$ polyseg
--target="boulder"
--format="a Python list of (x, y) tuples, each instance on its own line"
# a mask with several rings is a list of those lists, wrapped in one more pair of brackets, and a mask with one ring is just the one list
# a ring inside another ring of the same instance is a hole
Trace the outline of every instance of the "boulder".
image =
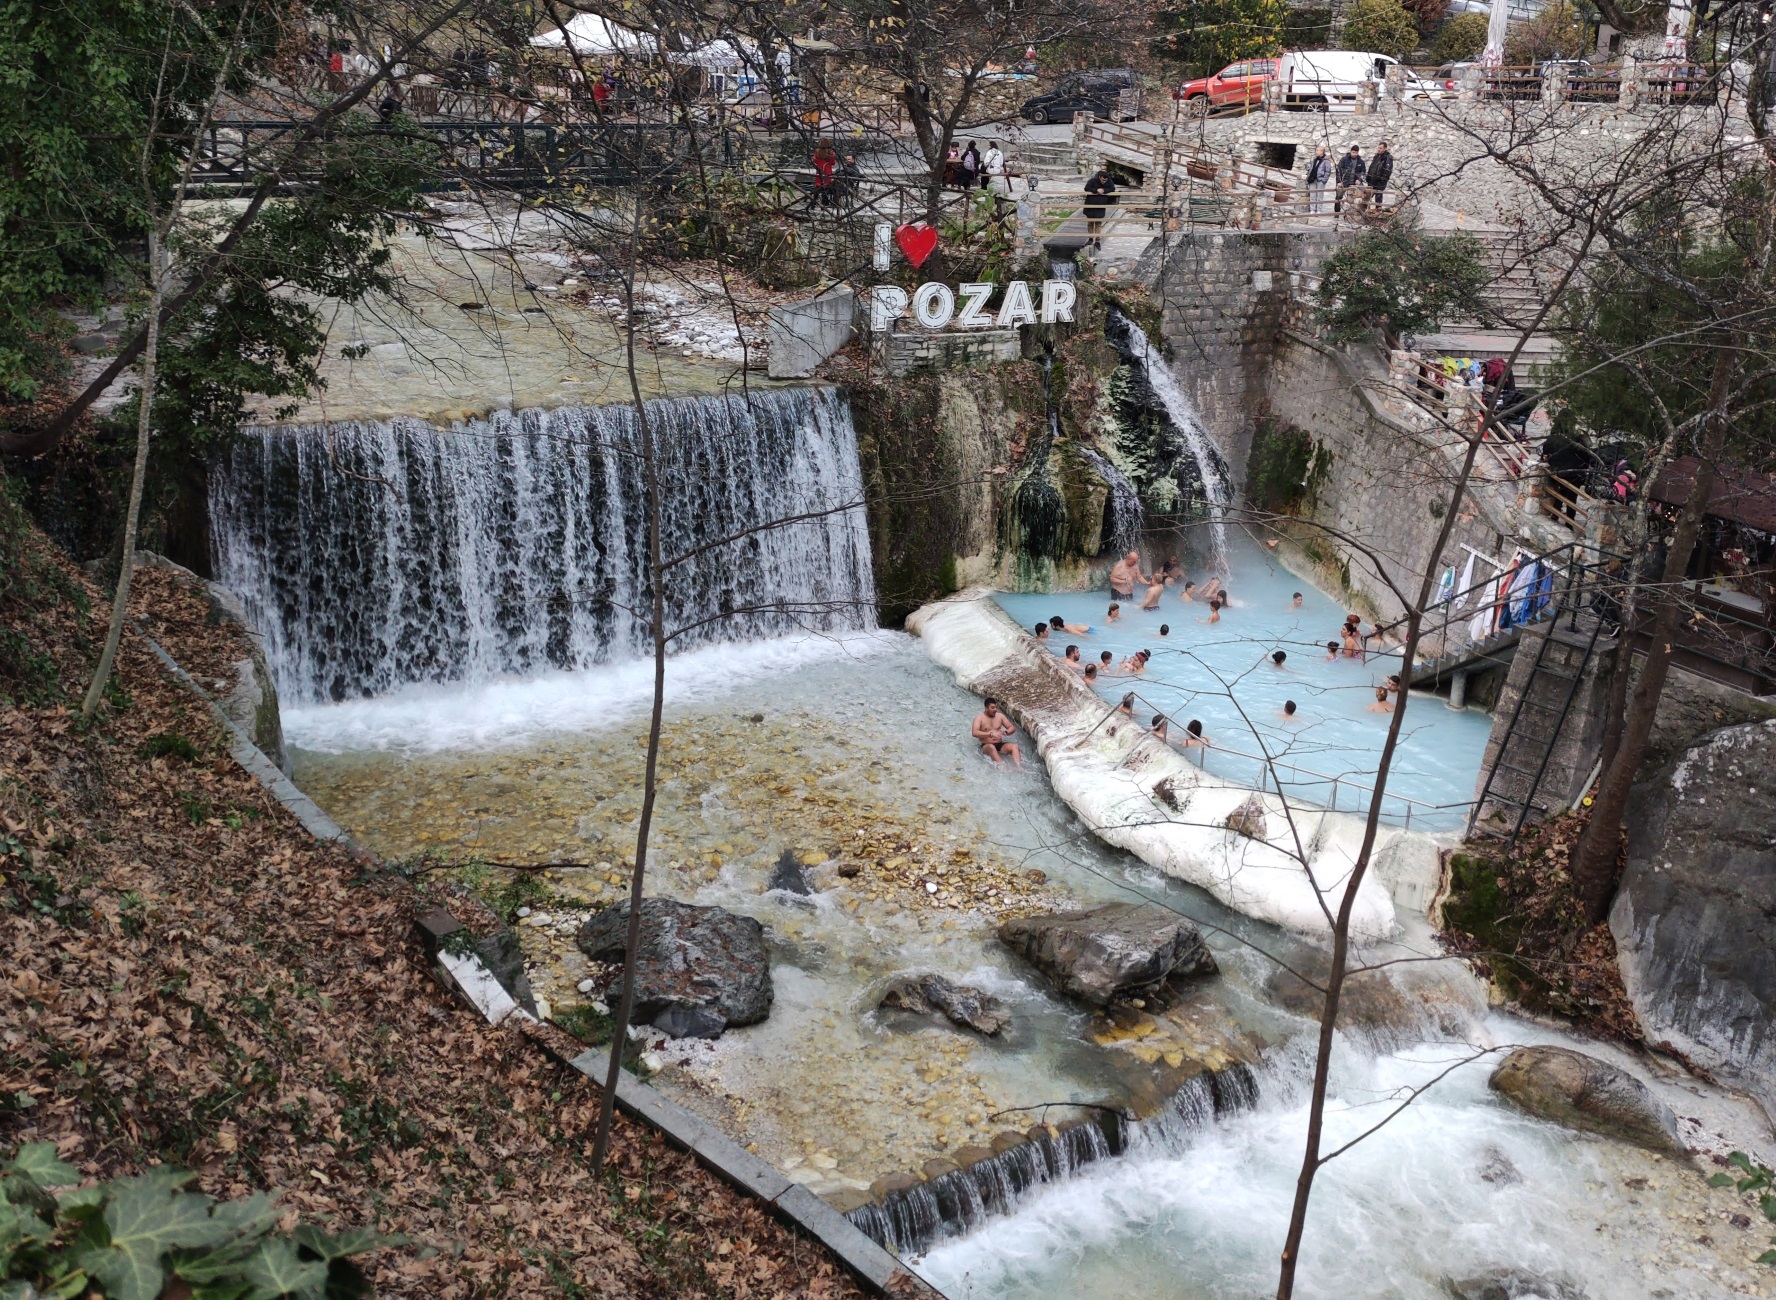
[(1776, 720), (1726, 728), (1704, 738), (1657, 776), (1636, 788), (1627, 820), (1629, 854), (1609, 919), (1626, 990), (1648, 1041), (1675, 1049), (1719, 1079), (1752, 1092), (1776, 1122), (1776, 925), (1776, 796)]
[(766, 889), (804, 897), (809, 896), (812, 891), (801, 862), (793, 850), (785, 850), (780, 856)]
[(1458, 1280), (1444, 1279), (1444, 1290), (1455, 1300), (1587, 1300), (1583, 1287), (1559, 1277), (1552, 1277), (1511, 1266), (1500, 1271)]
[(1263, 798), (1254, 793), (1228, 815), (1224, 823), (1227, 829), (1248, 838), (1261, 841), (1267, 838), (1268, 830)]
[[(642, 901), (638, 952), (628, 966), (636, 981), (635, 1022), (652, 1023), (671, 1034), (680, 1029), (700, 1037), (717, 1037), (725, 1028), (759, 1023), (770, 1013), (773, 991), (763, 925), (756, 920), (714, 907), (698, 906), (653, 897)], [(579, 930), (576, 942), (587, 957), (599, 961), (623, 961), (630, 905), (624, 901), (590, 918)]]
[(1681, 1156), (1688, 1154), (1671, 1111), (1637, 1079), (1621, 1069), (1579, 1052), (1556, 1046), (1531, 1046), (1513, 1050), (1490, 1076), (1489, 1085), (1529, 1114), (1573, 1128), (1625, 1141), (1662, 1153)]
[(1175, 975), (1214, 974), (1218, 966), (1191, 920), (1153, 904), (1115, 903), (1090, 910), (1021, 918), (1004, 922), (997, 931), (999, 940), (1046, 974), (1063, 991), (1100, 1006), (1120, 995), (1134, 992)]
[(972, 987), (955, 984), (940, 975), (926, 974), (897, 979), (880, 998), (879, 1006), (928, 1015), (942, 1015), (953, 1023), (989, 1036), (997, 1034), (1010, 1023), (1010, 1012), (1000, 1000)]
[(474, 941), (474, 951), (493, 976), (519, 1006), (536, 1017), (539, 1010), (526, 973), (526, 958), (516, 934), (503, 923)]

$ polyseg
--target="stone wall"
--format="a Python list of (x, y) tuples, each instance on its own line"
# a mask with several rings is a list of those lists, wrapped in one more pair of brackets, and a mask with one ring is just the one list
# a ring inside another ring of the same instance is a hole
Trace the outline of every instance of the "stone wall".
[(842, 285), (813, 298), (774, 306), (768, 312), (768, 373), (771, 378), (807, 378), (814, 374), (817, 366), (843, 347), (852, 337), (858, 310), (857, 292), (847, 285)]
[(1018, 361), (1022, 354), (1020, 331), (1016, 328), (932, 332), (911, 327), (872, 334), (871, 347), (876, 363), (889, 376), (902, 377), (923, 371), (946, 371)]
[(1270, 417), (1305, 431), (1316, 445), (1309, 490), (1300, 507), (1305, 524), (1294, 531), (1310, 559), (1326, 558), (1345, 584), (1382, 622), (1401, 616), (1405, 608), (1367, 552), (1384, 557), (1387, 578), (1414, 597), (1428, 568), (1455, 564), (1459, 575), (1465, 555), (1463, 543), (1495, 556), (1511, 542), (1512, 520), (1489, 498), (1488, 485), (1479, 485), (1461, 509), (1440, 563), (1432, 553), (1458, 466), (1446, 440), (1389, 413), (1375, 398), (1385, 391), (1385, 374), (1378, 362), (1366, 373), (1361, 354), (1343, 355), (1287, 330), (1275, 345), (1264, 398)]
[(1206, 428), (1222, 451), (1235, 483), (1242, 482), (1279, 327), (1297, 290), (1301, 272), (1313, 273), (1336, 244), (1331, 232), (1252, 232), (1199, 230), (1156, 240), (1142, 259), (1137, 275), (1150, 286), (1160, 306), (1162, 334), (1173, 372), (1196, 405)]
[(1488, 146), (1510, 140), (1517, 155), (1558, 162), (1553, 172), (1580, 173), (1597, 164), (1610, 166), (1632, 150), (1649, 129), (1678, 117), (1701, 148), (1717, 147), (1715, 141), (1751, 143), (1751, 131), (1743, 119), (1709, 107), (1631, 111), (1615, 104), (1545, 105), (1440, 101), (1428, 103), (1384, 102), (1374, 115), (1259, 112), (1244, 117), (1203, 121), (1197, 143), (1214, 152), (1274, 165), (1277, 155), (1262, 145), (1295, 145), (1292, 171), (1302, 177), (1318, 143), (1336, 158), (1358, 143), (1366, 160), (1383, 138), (1396, 158), (1391, 189), (1411, 193), (1465, 218), (1512, 225), (1521, 217), (1525, 196), (1503, 167), (1488, 157)]

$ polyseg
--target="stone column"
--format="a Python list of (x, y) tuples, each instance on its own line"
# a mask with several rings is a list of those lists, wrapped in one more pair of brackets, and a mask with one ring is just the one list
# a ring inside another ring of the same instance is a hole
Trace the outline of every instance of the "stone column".
[(1465, 103), (1474, 103), (1479, 101), (1482, 82), (1482, 69), (1480, 65), (1475, 64), (1460, 70), (1456, 86), (1458, 102)]
[(1465, 709), (1465, 697), (1469, 673), (1468, 669), (1461, 669), (1451, 673), (1450, 686), (1450, 694), (1447, 704), (1448, 708), (1459, 711)]
[(1382, 94), (1385, 99), (1393, 103), (1402, 103), (1405, 96), (1405, 65), (1394, 63), (1387, 66)]
[(1567, 88), (1565, 71), (1557, 68), (1552, 76), (1543, 76), (1541, 87), (1541, 103), (1551, 107), (1557, 106), (1565, 101)]
[(1358, 90), (1355, 107), (1356, 114), (1375, 114), (1377, 107), (1380, 86), (1376, 81), (1370, 79), (1358, 82)]

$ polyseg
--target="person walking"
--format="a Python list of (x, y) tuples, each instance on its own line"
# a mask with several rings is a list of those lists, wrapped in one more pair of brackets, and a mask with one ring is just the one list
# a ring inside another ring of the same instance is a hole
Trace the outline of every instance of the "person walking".
[(1102, 248), (1101, 232), (1107, 205), (1115, 203), (1116, 184), (1105, 167), (1100, 167), (1083, 187), (1087, 202), (1084, 208), (1088, 237), (1093, 247)]
[(1306, 181), (1309, 195), (1309, 212), (1315, 215), (1331, 212), (1330, 192), (1333, 181), (1334, 166), (1329, 156), (1326, 146), (1322, 144), (1317, 147), (1315, 155), (1308, 165)]
[(1387, 141), (1379, 141), (1376, 153), (1369, 163), (1366, 174), (1367, 190), (1365, 207), (1372, 207), (1379, 212), (1383, 203), (1383, 194), (1389, 182), (1393, 168), (1393, 160)]
[(1009, 193), (1008, 187), (1005, 182), (1006, 160), (997, 140), (989, 141), (989, 146), (983, 160), (984, 170), (981, 182), (983, 188), (988, 188), (997, 193)]
[(958, 146), (952, 142), (948, 148), (944, 165), (943, 184), (945, 188), (954, 188), (958, 184), (960, 169), (960, 151)]
[(840, 166), (838, 174), (839, 197), (843, 206), (848, 207), (857, 202), (863, 179), (863, 174), (854, 154), (847, 154)]
[(1334, 202), (1334, 213), (1342, 213), (1346, 199), (1350, 197), (1354, 205), (1358, 198), (1350, 193), (1354, 189), (1360, 189), (1365, 179), (1364, 161), (1361, 156), (1360, 147), (1353, 144), (1345, 157), (1341, 158), (1335, 170), (1336, 192)]

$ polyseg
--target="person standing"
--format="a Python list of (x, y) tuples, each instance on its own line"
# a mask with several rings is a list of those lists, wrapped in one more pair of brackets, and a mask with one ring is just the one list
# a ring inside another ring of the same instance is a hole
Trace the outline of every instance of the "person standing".
[(1365, 207), (1372, 206), (1378, 213), (1382, 207), (1384, 193), (1391, 177), (1394, 162), (1387, 143), (1384, 139), (1378, 144), (1376, 153), (1369, 163), (1366, 174), (1367, 191)]
[(953, 188), (958, 184), (960, 169), (960, 154), (959, 147), (952, 142), (948, 148), (944, 164), (943, 185), (947, 188)]
[(1306, 181), (1309, 195), (1309, 213), (1315, 215), (1324, 214), (1331, 211), (1330, 195), (1334, 168), (1326, 147), (1323, 143), (1317, 147), (1315, 155), (1308, 165)]
[(1102, 248), (1101, 232), (1107, 205), (1114, 203), (1117, 186), (1105, 167), (1100, 167), (1085, 184), (1084, 191), (1087, 200), (1084, 209), (1088, 238), (1094, 247)]
[(997, 193), (1007, 193), (1008, 189), (1004, 182), (1006, 167), (1005, 156), (996, 140), (989, 142), (989, 147), (984, 157), (984, 170), (981, 182), (983, 188), (989, 188)]
[(846, 154), (839, 170), (839, 196), (843, 205), (848, 207), (857, 201), (863, 180), (863, 173), (854, 155)]
[(981, 156), (974, 141), (969, 141), (962, 153), (959, 162), (959, 175), (960, 189), (972, 190), (981, 171)]
[(815, 197), (816, 206), (830, 208), (836, 206), (836, 174), (838, 162), (836, 152), (830, 143), (823, 142), (817, 147), (813, 156)]
[(1361, 156), (1360, 147), (1352, 144), (1347, 155), (1340, 160), (1335, 171), (1336, 190), (1334, 204), (1334, 213), (1342, 213), (1347, 196), (1354, 204), (1358, 199), (1350, 193), (1355, 188), (1360, 188), (1364, 183), (1365, 178), (1364, 161)]

